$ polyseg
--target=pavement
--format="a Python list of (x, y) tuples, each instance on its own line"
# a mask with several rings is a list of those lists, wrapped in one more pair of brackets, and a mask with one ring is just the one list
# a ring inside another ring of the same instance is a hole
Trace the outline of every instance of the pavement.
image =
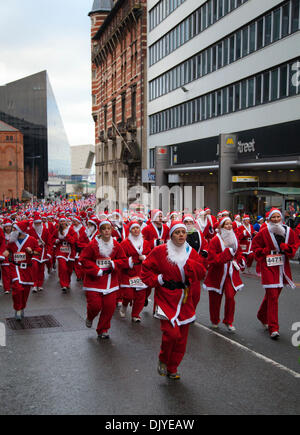
[(152, 315), (152, 301), (142, 313), (142, 324), (132, 324), (129, 311), (125, 319), (121, 319), (117, 310), (114, 315), (110, 332), (111, 339), (107, 341), (97, 341), (96, 330), (85, 328), (86, 302), (82, 287), (73, 277), (71, 291), (67, 294), (61, 294), (56, 272), (46, 275), (44, 292), (30, 295), (26, 316), (53, 316), (56, 327), (19, 330), (10, 329), (6, 319), (13, 317), (11, 296), (0, 293), (0, 322), (6, 323), (6, 347), (0, 347), (0, 415), (88, 415), (119, 416), (250, 415), (298, 415), (300, 410), (300, 337), (300, 266), (296, 263), (291, 266), (297, 289), (284, 289), (280, 297), (279, 315), (280, 321), (280, 340), (272, 341), (255, 317), (264, 294), (258, 278), (253, 274), (243, 274), (245, 288), (236, 295), (236, 333), (230, 333), (221, 325), (217, 332), (210, 329), (207, 292), (202, 291), (200, 303), (197, 310), (197, 321), (191, 325), (187, 351), (180, 368), (181, 381), (172, 381), (158, 375), (156, 369), (161, 338), (160, 324)]

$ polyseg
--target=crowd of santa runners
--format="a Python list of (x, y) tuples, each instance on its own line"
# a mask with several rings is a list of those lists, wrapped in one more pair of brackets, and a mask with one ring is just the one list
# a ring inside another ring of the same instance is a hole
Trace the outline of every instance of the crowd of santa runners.
[[(278, 298), (284, 286), (295, 288), (291, 272), (290, 261), (295, 255), (300, 243), (300, 225), (294, 230), (285, 224), (281, 210), (273, 208), (263, 217), (259, 216), (254, 224), (247, 214), (231, 216), (230, 211), (224, 210), (213, 216), (210, 209), (196, 210), (192, 214), (173, 211), (164, 216), (161, 210), (152, 210), (147, 213), (134, 211), (124, 217), (118, 209), (96, 214), (93, 198), (72, 203), (67, 201), (18, 206), (13, 210), (3, 210), (0, 219), (0, 260), (3, 292), (11, 296), (16, 320), (22, 323), (30, 293), (47, 291), (46, 274), (58, 273), (61, 293), (66, 294), (70, 291), (72, 274), (76, 277), (86, 295), (87, 313), (85, 322), (87, 328), (92, 328), (94, 323), (99, 340), (109, 339), (112, 318), (115, 312), (122, 318), (131, 317), (132, 322), (140, 323), (152, 292), (154, 317), (160, 320), (162, 335), (158, 364), (158, 374), (174, 379), (179, 379), (178, 367), (184, 355), (190, 326), (196, 319), (196, 308), (200, 301), (201, 288), (208, 291), (211, 327), (218, 330), (221, 320), (227, 330), (233, 333), (236, 329), (234, 322), (237, 292), (244, 288), (243, 273), (250, 270), (260, 276), (264, 293), (257, 317), (272, 339), (279, 338), (278, 309)], [(223, 296), (225, 300), (223, 317), (221, 315), (221, 303)]]

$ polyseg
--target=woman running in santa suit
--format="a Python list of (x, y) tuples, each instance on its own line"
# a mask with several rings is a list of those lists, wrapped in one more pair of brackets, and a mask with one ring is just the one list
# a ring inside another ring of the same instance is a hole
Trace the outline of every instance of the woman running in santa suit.
[(129, 236), (120, 245), (123, 249), (128, 259), (128, 263), (127, 268), (122, 270), (121, 277), (121, 285), (122, 305), (120, 309), (120, 316), (124, 318), (126, 315), (126, 311), (129, 303), (132, 303), (132, 312), (131, 314), (133, 322), (137, 323), (141, 322), (140, 314), (144, 307), (147, 293), (147, 286), (142, 281), (140, 277), (142, 264), (151, 250), (151, 244), (142, 237), (140, 224), (137, 221), (132, 221), (129, 226)]
[(193, 248), (186, 242), (187, 232), (186, 226), (181, 222), (173, 222), (170, 228), (170, 240), (165, 244), (154, 248), (143, 263), (141, 277), (142, 281), (149, 287), (155, 287), (155, 295), (154, 299), (155, 317), (159, 318), (161, 322), (162, 338), (161, 348), (159, 356), (158, 371), (161, 376), (167, 376), (171, 379), (180, 379), (177, 369), (182, 360), (185, 353), (189, 328), (190, 323), (195, 320), (195, 309), (190, 288), (194, 281), (200, 281), (205, 276), (206, 270), (202, 262), (201, 258)]
[(282, 224), (283, 219), (280, 210), (276, 209), (272, 209), (269, 215), (269, 221), (266, 228), (260, 230), (258, 234), (254, 237), (252, 247), (256, 258), (260, 265), (261, 279), (262, 285), (265, 289), (265, 296), (258, 312), (257, 317), (269, 332), (271, 338), (276, 340), (279, 336), (278, 309), (278, 300), (283, 287), (286, 285), (292, 288), (295, 288), (292, 278), (289, 260), (294, 257), (298, 245), (294, 231), (289, 227)]
[[(1, 264), (2, 282), (3, 287), (5, 295), (6, 294), (10, 294), (11, 288), (11, 277), (10, 264), (9, 259), (5, 259)], [(3, 226), (5, 241), (5, 247), (7, 246), (10, 240), (10, 235), (12, 231), (12, 221), (9, 219), (5, 219), (2, 225)]]
[(24, 316), (24, 310), (26, 307), (31, 287), (33, 286), (32, 267), (32, 256), (41, 254), (41, 250), (36, 239), (27, 234), (28, 226), (28, 221), (22, 221), (20, 222), (14, 222), (9, 242), (2, 256), (10, 259), (10, 269), (12, 284), (12, 292), (13, 304), (15, 311), (15, 316), (16, 320), (21, 321)]
[(118, 242), (112, 238), (112, 224), (108, 221), (102, 221), (99, 225), (99, 233), (87, 247), (83, 249), (79, 259), (84, 273), (83, 289), (86, 293), (87, 307), (87, 313), (86, 326), (91, 329), (94, 319), (100, 314), (97, 329), (98, 338), (103, 339), (109, 339), (108, 331), (111, 325), (111, 319), (115, 310), (116, 306), (117, 291), (119, 290), (119, 274), (120, 270), (128, 266), (128, 260), (123, 250)]
[(233, 326), (235, 310), (235, 298), (236, 292), (242, 289), (244, 285), (241, 280), (239, 271), (244, 269), (246, 264), (237, 238), (232, 228), (232, 220), (228, 217), (221, 219), (219, 224), (218, 233), (211, 241), (209, 245), (208, 258), (208, 273), (204, 283), (203, 288), (209, 291), (209, 306), (211, 323), (213, 328), (218, 328), (220, 320), (220, 310), (223, 293), (225, 296), (225, 314), (223, 322), (226, 325), (229, 332), (233, 332), (237, 329)]
[(54, 237), (56, 249), (55, 255), (58, 262), (58, 274), (62, 291), (64, 294), (70, 287), (71, 277), (74, 265), (75, 259), (75, 248), (77, 236), (74, 230), (68, 224), (66, 219), (63, 215), (59, 220), (59, 225), (54, 234)]

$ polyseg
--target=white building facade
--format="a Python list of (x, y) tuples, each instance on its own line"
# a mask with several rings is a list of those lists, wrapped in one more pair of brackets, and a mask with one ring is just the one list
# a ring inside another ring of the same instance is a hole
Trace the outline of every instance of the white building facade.
[(300, 153), (300, 0), (148, 0), (148, 174), (155, 173), (157, 185), (191, 187), (194, 207), (210, 206), (214, 212), (224, 208), (229, 208), (234, 211), (262, 214), (273, 205), (287, 207), (292, 200), (300, 206)]

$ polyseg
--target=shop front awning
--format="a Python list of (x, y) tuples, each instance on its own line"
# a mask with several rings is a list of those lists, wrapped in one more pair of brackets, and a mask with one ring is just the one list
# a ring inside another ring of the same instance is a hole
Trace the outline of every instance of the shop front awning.
[(294, 187), (246, 187), (244, 188), (239, 188), (233, 189), (227, 192), (227, 193), (232, 194), (241, 194), (246, 193), (257, 192), (257, 194), (269, 194), (269, 196), (275, 195), (284, 196), (300, 196), (300, 188)]

